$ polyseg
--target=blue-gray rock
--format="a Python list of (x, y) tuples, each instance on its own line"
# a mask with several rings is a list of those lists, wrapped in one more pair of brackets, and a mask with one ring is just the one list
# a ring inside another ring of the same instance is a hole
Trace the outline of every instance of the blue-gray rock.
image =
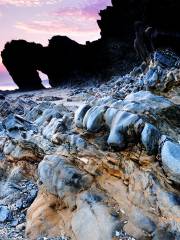
[(38, 190), (36, 189), (32, 189), (31, 191), (30, 189), (30, 194), (32, 198), (35, 198), (37, 195)]
[(56, 110), (54, 109), (45, 109), (42, 115), (35, 121), (36, 125), (40, 126), (46, 121), (51, 122), (49, 121), (53, 118), (58, 118), (56, 119), (61, 118), (62, 118), (62, 114)]
[(29, 121), (28, 121), (22, 117), (18, 115), (15, 115), (11, 114), (3, 121), (3, 125), (4, 125), (6, 129), (10, 131), (14, 129), (25, 130), (33, 130), (37, 132), (37, 127), (33, 125), (34, 124)]
[(153, 237), (152, 240), (179, 240), (180, 238), (180, 233), (176, 232), (172, 232), (168, 231), (165, 227), (165, 229), (158, 229), (153, 233)]
[(127, 112), (119, 111), (113, 120), (110, 132), (110, 134), (107, 141), (110, 146), (118, 147), (118, 148), (122, 149), (125, 147), (126, 143), (124, 135), (125, 136), (133, 136), (135, 132), (134, 129), (134, 124), (140, 119), (138, 115)]
[(154, 61), (163, 66), (163, 67), (167, 67), (170, 68), (175, 67), (176, 63), (179, 61), (180, 61), (179, 57), (173, 53), (171, 52), (165, 51), (167, 52), (163, 51), (156, 51), (154, 54)]
[(117, 100), (119, 101), (116, 101), (110, 105), (110, 108), (116, 108), (120, 110), (122, 109), (120, 108), (124, 105), (122, 103), (124, 102), (121, 100)]
[(109, 106), (116, 101), (112, 96), (106, 96), (108, 97), (104, 97), (97, 100), (95, 102), (93, 105), (98, 106), (100, 106), (104, 105)]
[(3, 124), (2, 126), (2, 122), (0, 122), (0, 132), (4, 131)]
[(4, 127), (7, 131), (8, 136), (12, 137), (13, 138), (20, 138), (26, 136), (26, 132), (29, 131), (33, 131), (31, 132), (37, 133), (38, 131), (37, 126), (32, 123), (29, 121), (28, 121), (22, 117), (18, 115), (11, 114), (9, 115), (8, 115), (6, 119), (2, 123)]
[(42, 115), (44, 110), (47, 109), (52, 108), (50, 109), (54, 108), (55, 104), (51, 103), (52, 102), (47, 102), (43, 101), (43, 102), (34, 107), (29, 111), (26, 114), (26, 119), (33, 122), (39, 117)]
[(138, 92), (129, 94), (126, 98), (125, 97), (124, 105), (129, 103), (130, 102), (136, 102), (140, 104), (144, 104), (142, 105), (148, 109), (143, 109), (145, 110), (149, 110), (149, 108), (156, 110), (158, 110), (168, 108), (174, 105), (173, 103), (164, 97), (155, 95), (148, 91), (140, 91)]
[(161, 151), (162, 147), (166, 141), (170, 141), (173, 142), (173, 139), (166, 135), (161, 135), (159, 141), (158, 146), (159, 144), (159, 151)]
[(158, 150), (158, 144), (160, 136), (160, 133), (158, 129), (154, 126), (152, 124), (146, 123), (144, 128), (141, 134), (141, 140), (144, 146), (145, 147), (148, 154), (149, 155), (153, 155), (157, 154)]
[(90, 106), (85, 104), (85, 105), (80, 106), (75, 113), (75, 119), (74, 119), (76, 127), (81, 128), (83, 128), (83, 120), (86, 113), (91, 107)]
[(87, 131), (92, 132), (98, 132), (104, 125), (104, 113), (106, 112), (107, 108), (106, 106), (97, 106), (89, 109), (85, 115), (83, 122), (83, 126)]
[(49, 140), (52, 140), (53, 135), (57, 133), (58, 132), (64, 132), (66, 129), (63, 119), (52, 118), (48, 124), (43, 128), (42, 133), (45, 138)]
[(158, 69), (155, 67), (152, 68), (151, 67), (145, 75), (143, 79), (144, 85), (147, 87), (153, 87), (157, 84), (159, 76), (158, 75)]
[(68, 136), (69, 144), (70, 142), (70, 147), (79, 151), (84, 150), (87, 146), (87, 144), (85, 140), (78, 135), (73, 134), (73, 135)]
[(0, 222), (4, 222), (7, 221), (10, 215), (10, 210), (6, 207), (8, 206), (0, 206)]
[(145, 103), (133, 102), (129, 102), (125, 101), (124, 103), (124, 107), (123, 105), (121, 109), (123, 111), (127, 111), (137, 114), (142, 114), (146, 112), (147, 111), (151, 110), (151, 106), (144, 102)]
[(67, 200), (66, 204), (73, 208), (75, 205), (75, 197), (77, 193), (89, 187), (92, 182), (92, 177), (89, 175), (80, 171), (80, 170), (70, 164), (63, 159), (58, 156), (54, 155), (49, 155), (51, 156), (46, 156), (43, 161), (41, 161), (38, 167), (39, 178), (42, 183), (43, 181), (43, 183), (49, 192), (58, 196), (64, 200), (65, 202), (67, 198)]
[(110, 128), (112, 123), (113, 119), (119, 110), (114, 108), (111, 108), (107, 109), (107, 110), (104, 115), (105, 124)]
[(169, 178), (175, 182), (179, 184), (180, 184), (180, 144), (174, 143), (170, 141), (166, 141), (163, 146), (161, 152), (162, 161), (163, 167)]
[(121, 223), (119, 218), (117, 218), (113, 217), (110, 212), (110, 208), (105, 204), (101, 201), (101, 197), (99, 196), (92, 196), (92, 198), (88, 196), (81, 196), (87, 193), (86, 192), (81, 194), (80, 200), (77, 200), (77, 208), (73, 215), (71, 222), (72, 230), (76, 239), (81, 240), (108, 240), (112, 239), (112, 235), (115, 228), (116, 229)]
[(21, 209), (23, 205), (22, 199), (20, 199), (16, 201), (16, 208)]
[(19, 221), (18, 219), (14, 219), (13, 221), (12, 219), (11, 225), (12, 227), (16, 227), (18, 225)]
[(95, 203), (102, 202), (103, 200), (103, 195), (98, 193), (94, 193), (93, 191), (88, 191), (88, 192), (82, 195), (81, 198), (81, 199), (85, 201), (89, 204), (93, 204)]
[(1, 137), (7, 135), (5, 133), (5, 129), (4, 128), (2, 122), (0, 122), (0, 135)]
[(134, 209), (131, 215), (132, 222), (134, 222), (138, 227), (144, 231), (149, 233), (153, 233), (156, 229), (156, 225), (154, 221), (147, 216), (144, 215), (143, 211), (139, 210), (141, 209), (135, 208), (137, 209)]

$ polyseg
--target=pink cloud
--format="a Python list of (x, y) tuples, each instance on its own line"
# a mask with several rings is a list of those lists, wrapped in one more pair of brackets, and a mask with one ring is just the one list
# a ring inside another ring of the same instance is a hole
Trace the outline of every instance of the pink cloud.
[(17, 28), (25, 31), (31, 33), (38, 33), (47, 34), (48, 36), (57, 35), (66, 35), (71, 38), (79, 42), (84, 43), (88, 40), (94, 40), (98, 38), (98, 30), (96, 26), (97, 25), (90, 24), (86, 25), (86, 20), (83, 18), (79, 18), (79, 24), (77, 24), (77, 19), (72, 18), (67, 21), (61, 21), (61, 22), (57, 20), (49, 21), (35, 21), (28, 24), (25, 24), (21, 22), (17, 23), (16, 26)]
[(62, 1), (60, 0), (0, 0), (0, 5), (13, 5), (19, 7), (23, 6), (24, 7), (38, 6), (46, 4), (54, 4)]
[(61, 19), (61, 21), (57, 20), (48, 21), (32, 21), (32, 22), (28, 24), (20, 22), (19, 21), (16, 25), (16, 28), (22, 29), (26, 31), (33, 32), (39, 32), (55, 34), (61, 34), (77, 32), (81, 32), (83, 33), (92, 32), (95, 30), (93, 24), (87, 24), (84, 22), (82, 21), (85, 21), (85, 17), (83, 16), (79, 16), (78, 20), (77, 18), (72, 16), (72, 18), (70, 19)]
[(68, 15), (72, 14), (76, 15), (76, 13), (82, 12), (80, 13), (86, 16), (89, 16), (94, 17), (94, 18), (98, 16), (98, 12), (106, 7), (106, 6), (111, 5), (111, 0), (90, 0), (92, 1), (84, 0), (80, 0), (82, 1), (77, 1), (76, 4), (71, 5), (70, 3), (68, 6), (67, 1), (62, 1), (61, 4), (60, 9), (55, 13), (58, 15), (64, 14), (62, 15), (70, 14)]
[(99, 10), (104, 8), (112, 1), (108, 0), (93, 0), (89, 1), (85, 0), (78, 1), (78, 0), (74, 1), (70, 0), (69, 1), (61, 0), (60, 8), (56, 11), (38, 16), (38, 19), (30, 22), (20, 22), (16, 23), (15, 27), (30, 33), (42, 33), (50, 35), (66, 35), (72, 38), (77, 41), (81, 42), (85, 42), (87, 40), (91, 41), (96, 39), (100, 37), (99, 29), (97, 23), (98, 14)]

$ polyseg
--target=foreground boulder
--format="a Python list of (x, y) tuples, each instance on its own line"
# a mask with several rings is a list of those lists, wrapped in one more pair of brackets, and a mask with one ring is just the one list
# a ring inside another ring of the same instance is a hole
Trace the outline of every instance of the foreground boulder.
[[(169, 135), (172, 138), (178, 141), (180, 135), (179, 129), (180, 107), (168, 99), (162, 96), (155, 95), (149, 91), (140, 91), (138, 92), (127, 95), (123, 101), (116, 101), (109, 106), (104, 106), (104, 105), (92, 107), (81, 117), (81, 122), (85, 123), (83, 126), (75, 121), (76, 126), (84, 127), (83, 128), (90, 132), (94, 129), (96, 132), (100, 132), (104, 126), (110, 129), (110, 132), (108, 140), (108, 144), (114, 146), (122, 148), (125, 147), (128, 137), (131, 140), (140, 138), (141, 131), (142, 133), (141, 138), (143, 143), (147, 150), (150, 154), (157, 153), (158, 147), (158, 141), (160, 137), (160, 133)], [(77, 110), (76, 115), (77, 117), (82, 107)], [(144, 124), (147, 123), (144, 129)], [(144, 138), (149, 137), (149, 140)], [(126, 135), (126, 141), (124, 140)], [(150, 144), (153, 146), (148, 146)]]
[(112, 239), (112, 237), (115, 232), (116, 231), (120, 230), (118, 227), (119, 223), (120, 225), (120, 220), (116, 217), (110, 214), (110, 210), (103, 202), (103, 197), (100, 195), (96, 194), (92, 192), (88, 192), (83, 195), (81, 195), (81, 197), (78, 201), (77, 212), (73, 214), (72, 223), (72, 229), (77, 239), (82, 240), (85, 238), (88, 240), (94, 239), (97, 240), (107, 240)]
[(170, 179), (171, 179), (177, 183), (180, 184), (180, 144), (178, 144), (168, 141), (166, 141), (163, 146), (161, 151), (162, 159), (162, 163), (164, 168)]
[(112, 122), (110, 134), (108, 139), (108, 143), (109, 145), (118, 147), (121, 149), (122, 149), (125, 147), (126, 143), (127, 140), (124, 139), (128, 138), (128, 134), (132, 139), (134, 134), (135, 136), (135, 130), (134, 132), (133, 127), (135, 124), (139, 119), (138, 115), (132, 114), (127, 112), (123, 112), (119, 111), (114, 118)]
[(74, 208), (76, 204), (76, 199), (75, 198), (77, 193), (89, 187), (92, 181), (92, 177), (88, 175), (83, 173), (79, 170), (77, 169), (73, 166), (69, 164), (64, 160), (57, 156), (49, 156), (44, 159), (39, 165), (38, 170), (39, 168), (39, 175), (40, 179), (46, 187), (49, 192), (58, 196), (62, 199), (72, 208)]
[(160, 133), (157, 128), (156, 129), (153, 125), (149, 124), (145, 124), (145, 126), (141, 134), (141, 138), (142, 142), (145, 147), (147, 152), (149, 155), (153, 155), (154, 153), (154, 155), (158, 153), (158, 144), (160, 136)]

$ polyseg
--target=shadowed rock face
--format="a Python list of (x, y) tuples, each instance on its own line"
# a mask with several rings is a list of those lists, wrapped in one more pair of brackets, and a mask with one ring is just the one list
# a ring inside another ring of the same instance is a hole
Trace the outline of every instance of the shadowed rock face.
[(101, 30), (101, 34), (102, 38), (118, 38), (122, 41), (126, 41), (133, 46), (132, 44), (134, 37), (134, 23), (137, 21), (142, 21), (145, 28), (149, 26), (153, 28), (156, 32), (152, 38), (155, 48), (171, 48), (175, 51), (179, 53), (180, 51), (179, 43), (180, 39), (180, 27), (176, 24), (178, 21), (178, 14), (180, 10), (180, 2), (177, 0), (162, 0), (158, 1), (154, 0), (112, 0), (112, 7), (107, 7), (107, 9), (100, 11), (101, 20), (98, 20), (98, 24)]
[(3, 61), (3, 63), (16, 84), (17, 84), (20, 89), (28, 90), (29, 89), (39, 89), (43, 88), (38, 72), (37, 73), (38, 67), (39, 58), (41, 55), (42, 49), (43, 49), (42, 45), (34, 43), (29, 43), (23, 40), (14, 41), (16, 40), (14, 40), (9, 43), (6, 43), (4, 51), (3, 50), (1, 54)]
[(44, 73), (48, 75), (50, 86), (55, 87), (61, 84), (66, 83), (67, 79), (75, 78), (76, 75), (80, 69), (83, 71), (84, 55), (85, 54), (84, 50), (84, 46), (64, 36), (54, 36), (49, 41), (49, 45), (43, 49), (43, 51), (44, 59), (43, 57), (39, 63), (39, 64), (38, 68)]
[(39, 70), (46, 74), (47, 74), (51, 86), (54, 87), (58, 85), (73, 75), (74, 71), (79, 69), (80, 63), (83, 62), (83, 46), (73, 41), (66, 37), (61, 36), (57, 36), (52, 38), (49, 42), (48, 47), (44, 47), (40, 44), (32, 43), (22, 40), (14, 40), (6, 44), (4, 49), (1, 54), (2, 55), (3, 63), (6, 67), (14, 81), (20, 89), (39, 89), (43, 88), (39, 75), (37, 71)]
[(38, 89), (43, 88), (38, 72), (38, 69), (48, 76), (49, 82), (52, 87), (56, 87), (68, 83), (82, 83), (82, 79), (86, 79), (87, 82), (93, 78), (97, 80), (106, 81), (112, 76), (122, 74), (129, 71), (132, 66), (137, 63), (135, 52), (133, 48), (133, 42), (135, 37), (134, 24), (137, 21), (142, 21), (145, 30), (146, 27), (152, 27), (153, 31), (151, 39), (155, 48), (170, 48), (175, 52), (180, 53), (180, 27), (177, 23), (179, 22), (180, 2), (176, 0), (112, 0), (112, 6), (100, 11), (100, 15), (101, 19), (97, 21), (101, 31), (101, 39), (85, 45), (81, 45), (65, 36), (55, 36), (50, 39), (47, 47), (34, 43), (29, 43), (23, 40), (14, 40), (6, 44), (4, 49), (1, 54), (3, 62), (13, 79), (20, 89)]
[(178, 13), (180, 9), (180, 4), (178, 0), (162, 0), (158, 1), (154, 0), (112, 0), (112, 7), (108, 7), (104, 10), (100, 11), (101, 20), (98, 21), (98, 24), (101, 30), (101, 34), (103, 38), (106, 37), (116, 37), (123, 38), (127, 39), (127, 37), (131, 40), (134, 35), (134, 21), (142, 21), (146, 26), (150, 26), (157, 29), (158, 31), (171, 33), (180, 32), (180, 27), (175, 25), (178, 21)]

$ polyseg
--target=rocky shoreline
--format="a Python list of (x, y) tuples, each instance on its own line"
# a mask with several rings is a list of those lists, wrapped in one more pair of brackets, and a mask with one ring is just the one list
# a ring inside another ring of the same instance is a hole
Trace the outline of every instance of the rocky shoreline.
[(157, 51), (154, 55), (149, 65), (145, 67), (142, 65), (123, 77), (116, 76), (110, 81), (97, 87), (86, 87), (70, 89), (51, 89), (34, 92), (6, 94), (5, 98), (0, 100), (0, 223), (0, 239), (21, 239), (88, 240), (92, 239), (99, 240), (121, 239), (126, 240), (142, 239), (163, 240), (178, 240), (180, 236), (180, 194), (179, 190), (180, 178), (180, 87), (180, 77), (179, 58), (170, 52)]

